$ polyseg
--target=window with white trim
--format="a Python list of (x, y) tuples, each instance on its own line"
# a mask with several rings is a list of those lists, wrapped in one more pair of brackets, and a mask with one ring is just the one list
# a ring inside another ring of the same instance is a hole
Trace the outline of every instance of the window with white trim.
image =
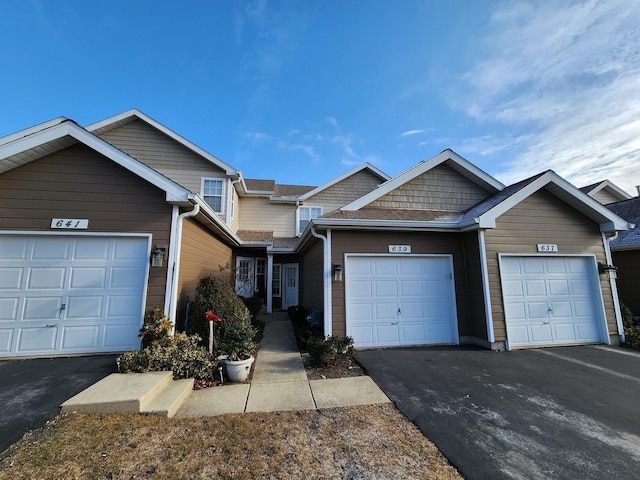
[(201, 190), (202, 196), (206, 203), (217, 213), (223, 213), (223, 179), (203, 178), (202, 181), (202, 188)]
[(297, 235), (301, 235), (311, 220), (322, 216), (323, 212), (322, 207), (310, 206), (299, 206), (297, 212)]
[(281, 297), (281, 264), (273, 264), (272, 271), (272, 297)]

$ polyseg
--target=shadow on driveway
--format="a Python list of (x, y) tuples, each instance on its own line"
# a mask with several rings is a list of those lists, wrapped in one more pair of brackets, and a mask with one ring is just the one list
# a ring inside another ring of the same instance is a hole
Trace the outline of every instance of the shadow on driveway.
[(2, 408), (0, 415), (0, 453), (22, 437), (27, 431), (44, 426), (47, 422), (58, 415), (60, 404), (116, 370), (115, 355), (101, 355), (101, 356), (19, 360), (4, 361), (0, 362), (0, 404)]
[(600, 346), (584, 346), (498, 352), (469, 347), (440, 347), (370, 350), (358, 351), (357, 358), (367, 372), (404, 414), (431, 439), (466, 479), (541, 479), (556, 478), (569, 479), (636, 478), (640, 471), (640, 354), (624, 349)]

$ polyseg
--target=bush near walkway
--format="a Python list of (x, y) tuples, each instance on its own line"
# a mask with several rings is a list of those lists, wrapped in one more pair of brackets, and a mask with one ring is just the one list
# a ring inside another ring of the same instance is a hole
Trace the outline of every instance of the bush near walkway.
[(623, 320), (623, 324), (625, 335), (625, 341), (623, 344), (624, 347), (640, 350), (640, 322), (634, 318), (632, 311), (625, 305), (622, 303), (621, 308)]

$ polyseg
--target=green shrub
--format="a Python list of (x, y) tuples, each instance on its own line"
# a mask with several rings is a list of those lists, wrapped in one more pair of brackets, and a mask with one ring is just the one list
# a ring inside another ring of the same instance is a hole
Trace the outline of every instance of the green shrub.
[(261, 308), (262, 308), (263, 302), (262, 298), (258, 296), (253, 296), (251, 297), (239, 297), (243, 302), (249, 311), (252, 318), (255, 318), (258, 313), (259, 313)]
[(251, 324), (237, 321), (225, 324), (223, 327), (223, 332), (220, 344), (220, 349), (221, 353), (226, 354), (230, 360), (243, 360), (248, 358), (256, 348), (254, 341), (257, 331)]
[(223, 280), (211, 277), (205, 277), (200, 280), (196, 289), (193, 308), (190, 315), (188, 330), (190, 334), (198, 334), (207, 344), (209, 337), (209, 326), (205, 318), (206, 312), (210, 310), (223, 320), (222, 322), (215, 324), (216, 346), (220, 343), (225, 326), (234, 322), (250, 324), (250, 315), (249, 311), (241, 299), (235, 292), (232, 286)]
[(329, 367), (337, 365), (354, 356), (353, 338), (348, 336), (347, 337), (331, 336), (325, 339), (315, 336), (308, 339), (307, 344), (307, 349), (310, 356), (311, 365), (317, 367)]
[(199, 344), (201, 339), (198, 335), (188, 336), (183, 333), (179, 333), (174, 336), (160, 339), (149, 347), (138, 351), (131, 351), (123, 353), (120, 358), (120, 373), (142, 373), (154, 371), (172, 371), (175, 379), (188, 378), (207, 379), (212, 377), (215, 365), (206, 349)]
[(621, 303), (621, 308), (623, 324), (625, 335), (625, 341), (622, 345), (626, 347), (640, 350), (640, 324), (635, 320), (632, 311), (625, 305)]

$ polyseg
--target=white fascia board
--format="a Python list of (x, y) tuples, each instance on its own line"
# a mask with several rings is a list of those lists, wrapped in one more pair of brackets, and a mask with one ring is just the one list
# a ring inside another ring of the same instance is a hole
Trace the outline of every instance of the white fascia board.
[(588, 192), (589, 196), (594, 196), (598, 192), (605, 189), (612, 191), (621, 200), (627, 200), (633, 198), (633, 197), (619, 187), (608, 180), (603, 180), (600, 184), (590, 191)]
[(183, 203), (188, 201), (188, 191), (144, 164), (134, 159), (118, 149), (85, 130), (74, 122), (66, 121), (26, 137), (21, 138), (1, 147), (0, 148), (0, 162), (6, 158), (24, 152), (65, 137), (70, 137), (85, 145), (166, 192), (166, 200), (171, 203)]
[(598, 221), (601, 231), (628, 230), (628, 223), (601, 204), (562, 178), (552, 171), (549, 171), (544, 174), (517, 192), (495, 206), (483, 214), (479, 216), (479, 226), (482, 228), (495, 228), (495, 223), (497, 218), (539, 190), (552, 183), (574, 198), (576, 202), (582, 203), (596, 213), (608, 219), (610, 222), (604, 222)]
[(309, 222), (308, 230), (312, 224), (318, 227), (325, 228), (332, 228), (336, 229), (345, 228), (361, 229), (366, 228), (404, 230), (402, 231), (421, 230), (459, 231), (459, 224), (456, 222), (445, 222), (413, 221), (381, 220), (359, 219), (342, 219), (316, 218)]
[(60, 124), (64, 122), (69, 121), (66, 117), (61, 116), (56, 118), (25, 129), (19, 131), (2, 137), (0, 137), (0, 145), (4, 145), (9, 143), (29, 136), (52, 127)]
[(465, 169), (482, 181), (492, 187), (497, 191), (504, 189), (504, 185), (450, 149), (447, 149), (427, 161), (422, 162), (388, 181), (375, 190), (347, 205), (342, 207), (341, 210), (350, 211), (358, 210), (394, 190), (402, 185), (448, 160), (451, 160)]
[(85, 130), (92, 132), (105, 127), (111, 124), (116, 123), (131, 117), (136, 117), (159, 130), (164, 134), (206, 159), (223, 170), (224, 170), (226, 175), (233, 176), (239, 176), (240, 172), (200, 147), (150, 117), (137, 109), (134, 108), (127, 111), (98, 122), (88, 125)]
[(191, 193), (188, 198), (194, 203), (200, 205), (200, 210), (209, 220), (213, 224), (233, 243), (237, 246), (241, 246), (242, 242), (237, 236), (222, 219), (208, 204), (200, 195)]
[(305, 194), (298, 197), (298, 201), (303, 201), (342, 181), (363, 170), (368, 169), (372, 171), (375, 174), (384, 179), (384, 183), (392, 178), (369, 163), (366, 162), (337, 177)]

